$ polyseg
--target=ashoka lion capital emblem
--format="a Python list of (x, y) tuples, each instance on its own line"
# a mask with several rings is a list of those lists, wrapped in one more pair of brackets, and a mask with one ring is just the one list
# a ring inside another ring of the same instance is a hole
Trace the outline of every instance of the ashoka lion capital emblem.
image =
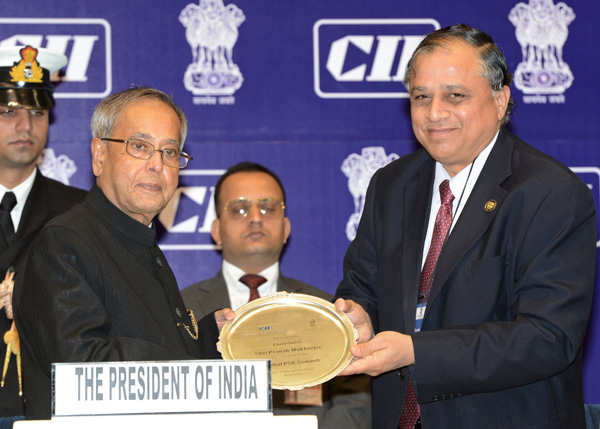
[(354, 200), (354, 213), (351, 214), (346, 225), (346, 236), (350, 242), (355, 238), (358, 226), (363, 210), (368, 186), (373, 174), (380, 168), (399, 158), (397, 154), (393, 153), (386, 155), (385, 147), (363, 147), (360, 155), (353, 153), (344, 160), (341, 167), (342, 172), (348, 177), (348, 188)]
[(186, 38), (191, 47), (193, 61), (188, 67), (184, 75), (184, 84), (187, 90), (196, 95), (230, 95), (240, 88), (243, 81), (243, 77), (238, 67), (233, 61), (232, 51), (238, 37), (238, 28), (246, 18), (243, 12), (236, 5), (230, 4), (225, 7), (222, 0), (200, 0), (199, 5), (189, 4), (183, 9), (179, 16), (180, 21), (186, 29)]
[(522, 61), (517, 67), (515, 74), (515, 86), (526, 94), (562, 94), (573, 82), (573, 75), (568, 65), (562, 60), (563, 46), (568, 36), (568, 26), (576, 18), (572, 8), (561, 2), (554, 5), (553, 0), (529, 0), (529, 4), (520, 2), (511, 10), (508, 17), (515, 27), (516, 37), (521, 46), (522, 52)]

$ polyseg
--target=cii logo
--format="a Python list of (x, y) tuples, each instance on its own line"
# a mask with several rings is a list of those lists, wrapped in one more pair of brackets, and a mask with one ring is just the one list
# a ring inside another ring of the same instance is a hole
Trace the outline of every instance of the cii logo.
[(405, 67), (415, 49), (426, 34), (440, 28), (439, 23), (433, 19), (323, 19), (316, 22), (313, 28), (314, 88), (317, 95), (322, 98), (407, 98), (408, 94), (403, 85)]
[(180, 185), (166, 208), (162, 211), (158, 217), (159, 222), (163, 225), (167, 233), (162, 236), (159, 243), (162, 250), (215, 250), (211, 235), (211, 225), (216, 216), (214, 204), (214, 186), (219, 178), (226, 170), (180, 170)]
[(0, 47), (5, 47), (23, 45), (29, 45), (51, 49), (64, 54), (69, 58), (68, 64), (59, 76), (53, 76), (53, 80), (62, 82), (56, 86), (55, 98), (102, 98), (110, 94), (112, 90), (111, 39), (111, 30), (110, 25), (105, 19), (0, 18)]

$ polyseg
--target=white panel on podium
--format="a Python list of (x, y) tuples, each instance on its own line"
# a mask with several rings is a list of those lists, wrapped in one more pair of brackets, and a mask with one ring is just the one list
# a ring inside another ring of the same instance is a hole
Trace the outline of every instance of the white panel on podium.
[(270, 413), (203, 413), (201, 414), (160, 414), (154, 415), (92, 416), (82, 417), (78, 416), (54, 418), (50, 420), (38, 421), (19, 421), (14, 423), (13, 429), (99, 429), (127, 427), (172, 427), (176, 425), (195, 425), (189, 427), (223, 427), (223, 425), (236, 425), (236, 427), (269, 429), (280, 429), (284, 427), (288, 429), (318, 429), (318, 419), (315, 415), (305, 416), (274, 416)]
[(52, 364), (53, 395), (53, 417), (105, 415), (146, 414), (210, 413), (229, 412), (271, 412), (270, 360), (241, 360), (233, 362), (206, 360), (185, 361), (113, 362), (58, 363)]
[(17, 429), (97, 429), (129, 427), (169, 427), (187, 425), (184, 427), (217, 427), (227, 425), (266, 429), (318, 429), (317, 416), (274, 416), (271, 411), (270, 361), (263, 360), (227, 362), (202, 360), (198, 361), (70, 363), (53, 364), (54, 414), (51, 420), (25, 421), (16, 422), (13, 427)]

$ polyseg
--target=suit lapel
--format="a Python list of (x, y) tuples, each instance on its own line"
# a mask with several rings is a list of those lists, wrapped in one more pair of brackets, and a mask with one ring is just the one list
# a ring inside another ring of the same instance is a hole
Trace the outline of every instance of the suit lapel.
[(213, 279), (213, 281), (206, 283), (203, 288), (203, 293), (198, 303), (202, 309), (204, 314), (207, 314), (221, 308), (231, 307), (231, 303), (230, 301), (227, 286), (222, 271), (220, 271)]
[(432, 285), (425, 316), (453, 271), (465, 255), (485, 232), (497, 213), (497, 209), (490, 211), (485, 210), (486, 202), (494, 200), (498, 208), (508, 192), (499, 185), (512, 173), (510, 167), (514, 143), (506, 133), (501, 133), (495, 146), (492, 150), (464, 208), (439, 257)]
[(281, 275), (281, 273), (279, 273), (278, 281), (277, 286), (277, 292), (284, 291), (291, 293), (302, 293), (302, 286), (299, 284), (294, 284), (295, 282), (290, 281), (290, 279)]
[(4, 252), (0, 258), (0, 266), (7, 269), (10, 266), (15, 264), (17, 258), (23, 255), (24, 251), (30, 244), (37, 233), (42, 227), (51, 217), (51, 211), (48, 204), (48, 193), (45, 181), (46, 180), (39, 171), (37, 171), (32, 188), (28, 196), (12, 245)]
[(48, 194), (45, 179), (38, 170), (36, 176), (24, 208), (15, 237), (15, 241), (27, 236), (32, 233), (36, 233), (50, 218), (51, 211), (49, 207), (48, 198)]
[(422, 166), (412, 181), (407, 184), (404, 189), (402, 235), (402, 265), (397, 268), (401, 270), (401, 281), (399, 287), (402, 291), (402, 298), (405, 332), (410, 332), (414, 329), (417, 298), (423, 249), (429, 215), (433, 182), (434, 161), (430, 158)]

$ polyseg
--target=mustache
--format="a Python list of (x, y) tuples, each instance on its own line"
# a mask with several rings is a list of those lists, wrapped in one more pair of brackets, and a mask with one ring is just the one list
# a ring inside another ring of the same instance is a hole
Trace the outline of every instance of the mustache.
[(28, 140), (32, 141), (33, 139), (30, 133), (28, 132), (21, 132), (20, 134), (14, 137), (10, 140), (12, 142), (24, 140)]

